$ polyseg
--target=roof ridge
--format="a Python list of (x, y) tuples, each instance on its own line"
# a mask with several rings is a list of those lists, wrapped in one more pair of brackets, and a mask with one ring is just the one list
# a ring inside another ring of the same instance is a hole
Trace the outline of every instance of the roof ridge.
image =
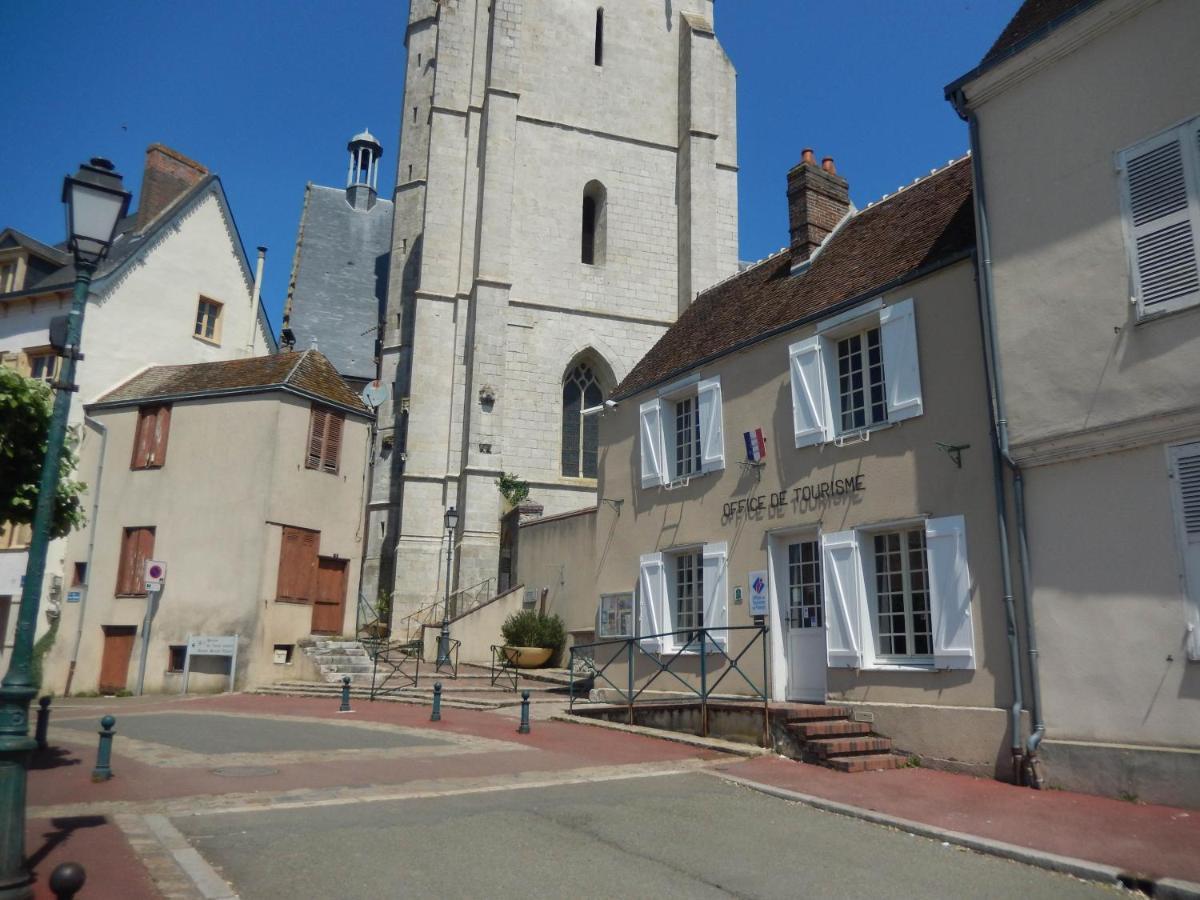
[(310, 349), (305, 349), (298, 354), (299, 357), (286, 376), (279, 383), (283, 385), (289, 384), (291, 380), (308, 354), (315, 352)]
[(971, 157), (971, 152), (969, 148), (962, 156), (949, 160), (945, 166), (932, 168), (929, 173), (915, 179), (909, 184), (899, 186), (895, 192), (884, 194), (880, 199), (870, 202), (861, 210), (859, 214), (875, 208), (897, 197), (903, 193), (940, 174)]

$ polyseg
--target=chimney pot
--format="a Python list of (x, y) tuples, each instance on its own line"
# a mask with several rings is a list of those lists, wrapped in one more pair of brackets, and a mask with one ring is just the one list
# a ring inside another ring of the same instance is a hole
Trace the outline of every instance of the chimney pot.
[(814, 151), (810, 148), (806, 148), (802, 150), (801, 163), (813, 164), (815, 161)]
[(788, 172), (787, 189), (792, 260), (794, 264), (807, 260), (849, 211), (850, 205), (847, 180), (837, 174), (832, 157), (825, 157), (820, 167), (816, 166), (812, 150), (805, 147), (800, 163)]
[(832, 157), (825, 157), (822, 161), (822, 170), (831, 174), (836, 174), (836, 168)]

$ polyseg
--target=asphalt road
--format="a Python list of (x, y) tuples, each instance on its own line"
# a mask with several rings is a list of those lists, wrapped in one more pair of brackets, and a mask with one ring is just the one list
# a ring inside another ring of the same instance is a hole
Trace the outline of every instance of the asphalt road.
[(701, 773), (420, 799), (181, 817), (171, 821), (245, 900), (322, 897), (555, 898), (653, 897), (657, 898), (774, 897), (917, 898), (1060, 898), (1117, 896), (1113, 890), (760, 794)]

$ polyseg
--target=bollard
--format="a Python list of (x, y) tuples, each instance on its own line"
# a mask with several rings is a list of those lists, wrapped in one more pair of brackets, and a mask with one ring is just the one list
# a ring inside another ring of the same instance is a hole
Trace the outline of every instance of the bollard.
[(530, 691), (527, 689), (521, 692), (522, 699), (521, 704), (521, 712), (520, 723), (517, 732), (521, 734), (530, 734), (530, 721), (529, 717), (530, 711)]
[(440, 681), (434, 683), (433, 703), (430, 721), (441, 721), (441, 711), (442, 685)]
[(112, 743), (114, 735), (113, 728), (115, 724), (115, 717), (106, 714), (100, 721), (101, 726), (96, 763), (92, 773), (92, 782), (101, 782), (110, 779), (113, 775), (110, 763)]
[(71, 900), (83, 886), (86, 880), (86, 873), (83, 866), (77, 863), (68, 862), (58, 865), (51, 874), (49, 881), (49, 887), (58, 900)]
[(45, 696), (39, 699), (39, 709), (37, 715), (37, 719), (35, 735), (38, 751), (45, 751), (48, 745), (47, 736), (49, 722), (51, 697)]
[(350, 704), (350, 689), (351, 679), (349, 675), (342, 677), (341, 704), (337, 712), (352, 712)]

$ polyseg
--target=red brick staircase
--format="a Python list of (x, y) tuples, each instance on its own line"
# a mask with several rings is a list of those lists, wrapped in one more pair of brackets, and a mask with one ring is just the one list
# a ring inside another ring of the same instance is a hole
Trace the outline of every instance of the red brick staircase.
[(853, 721), (851, 708), (844, 706), (788, 703), (771, 705), (772, 720), (783, 725), (783, 735), (776, 726), (777, 748), (790, 757), (849, 773), (893, 769), (901, 764), (902, 758), (892, 752), (891, 739), (873, 733), (870, 723)]

